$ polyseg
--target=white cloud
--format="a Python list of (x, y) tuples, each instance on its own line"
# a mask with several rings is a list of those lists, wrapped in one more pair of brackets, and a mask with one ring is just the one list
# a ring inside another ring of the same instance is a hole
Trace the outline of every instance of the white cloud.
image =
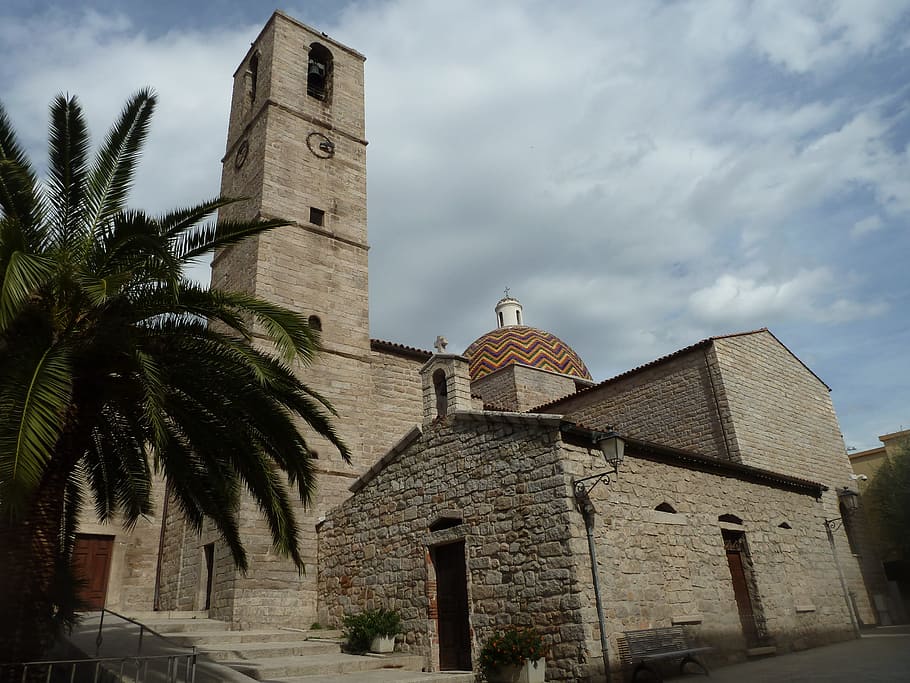
[(809, 319), (819, 322), (847, 322), (881, 315), (888, 307), (882, 302), (863, 303), (843, 298), (831, 298), (830, 293), (835, 287), (835, 276), (826, 268), (817, 268), (810, 270), (801, 270), (789, 279), (779, 280), (744, 277), (729, 273), (721, 275), (710, 285), (695, 291), (689, 296), (689, 306), (693, 314), (706, 320), (734, 324), (753, 321), (757, 325), (763, 320)]
[(856, 237), (861, 237), (870, 233), (880, 230), (884, 224), (881, 218), (877, 215), (873, 215), (856, 222), (851, 230), (851, 236)]

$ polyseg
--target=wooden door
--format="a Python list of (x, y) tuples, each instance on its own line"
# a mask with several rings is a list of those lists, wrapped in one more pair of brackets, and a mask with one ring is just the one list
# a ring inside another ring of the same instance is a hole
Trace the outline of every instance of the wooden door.
[(439, 546), (434, 549), (434, 563), (436, 571), (440, 670), (471, 671), (470, 633), (466, 576), (465, 547), (463, 542)]
[(85, 609), (94, 610), (99, 610), (104, 607), (106, 598), (113, 547), (114, 536), (81, 535), (77, 535), (73, 558), (74, 573), (77, 580), (83, 582), (78, 591), (78, 597)]
[(725, 541), (726, 555), (731, 575), (735, 599), (744, 636), (748, 647), (753, 647), (759, 644), (758, 631), (742, 554), (742, 538), (725, 534)]

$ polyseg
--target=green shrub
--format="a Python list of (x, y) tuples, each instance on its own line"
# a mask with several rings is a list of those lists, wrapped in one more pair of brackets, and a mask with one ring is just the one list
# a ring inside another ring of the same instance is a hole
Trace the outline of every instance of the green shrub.
[(347, 649), (352, 652), (365, 652), (369, 650), (372, 640), (378, 636), (395, 637), (401, 630), (401, 617), (396, 611), (380, 608), (344, 617), (344, 634), (347, 641)]
[(533, 629), (521, 627), (511, 627), (502, 631), (498, 631), (485, 642), (480, 654), (480, 666), (485, 676), (502, 666), (513, 665), (522, 666), (525, 660), (537, 660), (544, 656), (544, 647), (542, 639)]

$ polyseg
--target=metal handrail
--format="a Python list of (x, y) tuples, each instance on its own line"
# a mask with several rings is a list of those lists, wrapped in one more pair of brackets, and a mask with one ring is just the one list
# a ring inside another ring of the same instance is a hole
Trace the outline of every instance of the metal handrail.
[(99, 658), (101, 646), (103, 642), (103, 635), (104, 617), (106, 613), (133, 624), (139, 626), (139, 639), (137, 647), (137, 656), (141, 654), (144, 634), (145, 630), (153, 635), (171, 644), (174, 648), (189, 650), (188, 654), (196, 654), (196, 647), (191, 648), (179, 644), (172, 639), (165, 636), (159, 633), (153, 629), (136, 620), (106, 608), (102, 608), (98, 629), (98, 634), (95, 641), (96, 647), (95, 658)]
[[(96, 658), (88, 659), (36, 661), (13, 664), (0, 664), (0, 670), (12, 668), (22, 668), (21, 681), (25, 683), (29, 680), (30, 671), (35, 672), (47, 671), (45, 679), (48, 683), (52, 682), (55, 669), (64, 673), (69, 666), (69, 681), (74, 683), (79, 666), (83, 666), (92, 672), (92, 683), (100, 683), (104, 674), (116, 673), (117, 679), (121, 681), (132, 672), (134, 683), (145, 683), (149, 674), (149, 664), (161, 661), (166, 662), (165, 680), (169, 683), (195, 683), (197, 655), (194, 647), (192, 653), (182, 654)], [(183, 668), (184, 677), (180, 679), (181, 660), (185, 660)], [(134, 666), (128, 670), (128, 665)]]

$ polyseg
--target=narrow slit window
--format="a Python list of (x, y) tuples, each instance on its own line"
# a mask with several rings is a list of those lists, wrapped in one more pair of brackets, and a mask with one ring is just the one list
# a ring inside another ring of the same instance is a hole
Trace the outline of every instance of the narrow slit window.
[(251, 75), (250, 80), (250, 98), (252, 102), (256, 100), (258, 84), (259, 58), (259, 54), (256, 53), (250, 58), (249, 69)]

